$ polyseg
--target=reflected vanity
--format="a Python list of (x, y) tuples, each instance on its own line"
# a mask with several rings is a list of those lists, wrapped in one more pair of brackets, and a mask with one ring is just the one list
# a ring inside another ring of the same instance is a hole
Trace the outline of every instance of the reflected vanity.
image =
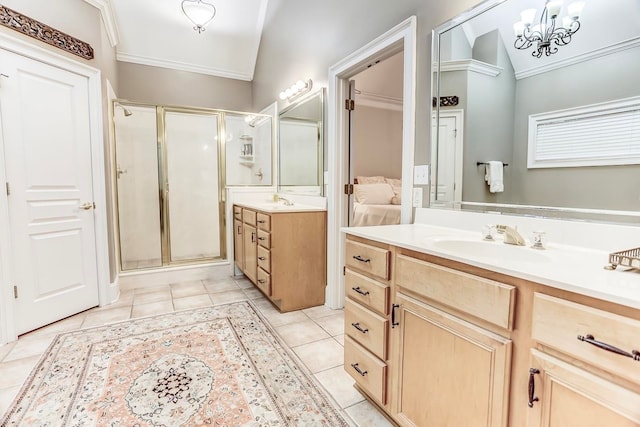
[(278, 191), (282, 193), (323, 196), (323, 173), (324, 105), (324, 88), (293, 103), (281, 111), (278, 118), (279, 132), (278, 166), (279, 168)]
[[(556, 150), (563, 150), (562, 140), (580, 141), (578, 133), (584, 126), (570, 128), (570, 121), (581, 120), (581, 113), (606, 115), (603, 105), (623, 101), (637, 109), (640, 102), (640, 49), (640, 4), (634, 0), (594, 0), (586, 3), (580, 19), (581, 26), (567, 45), (558, 47), (557, 53), (539, 58), (532, 54), (533, 49), (521, 50), (515, 47), (516, 36), (513, 29), (523, 9), (538, 8), (537, 22), (544, 1), (496, 1), (490, 0), (434, 30), (433, 69), (434, 115), (432, 152), (433, 166), (431, 206), (450, 208), (637, 223), (640, 206), (637, 177), (640, 172), (640, 161), (634, 159), (633, 148), (621, 160), (614, 158), (613, 142), (597, 150), (587, 148), (558, 155)], [(535, 138), (540, 141), (538, 118), (563, 116), (568, 128), (566, 137), (556, 136), (549, 140), (550, 158), (543, 166), (536, 162)], [(504, 170), (504, 192), (491, 193), (484, 179), (486, 161), (496, 160), (510, 164)], [(603, 26), (611, 29), (603, 33)]]

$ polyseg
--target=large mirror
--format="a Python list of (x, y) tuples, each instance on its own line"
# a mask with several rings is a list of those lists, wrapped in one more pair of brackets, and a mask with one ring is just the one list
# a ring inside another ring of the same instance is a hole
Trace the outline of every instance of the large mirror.
[[(640, 223), (640, 57), (640, 0), (588, 0), (580, 12), (573, 0), (546, 2), (542, 0), (490, 0), (434, 30), (433, 69), (433, 121), (431, 206), (547, 215), (573, 218)], [(542, 41), (540, 58), (536, 49), (540, 43), (535, 39), (527, 49), (527, 38), (543, 21), (546, 4), (547, 27), (551, 25), (551, 16), (557, 14), (555, 25), (575, 32), (558, 40), (551, 40), (548, 54)], [(523, 19), (534, 22), (529, 26), (520, 23)], [(534, 15), (526, 9), (537, 9)]]
[(281, 111), (278, 120), (279, 145), (278, 152), (278, 192), (319, 196), (323, 194), (323, 162), (324, 88), (293, 103)]

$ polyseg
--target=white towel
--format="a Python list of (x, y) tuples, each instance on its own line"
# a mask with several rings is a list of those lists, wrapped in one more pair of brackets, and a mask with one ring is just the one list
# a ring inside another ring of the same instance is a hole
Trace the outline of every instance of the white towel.
[(486, 164), (486, 168), (485, 179), (489, 185), (489, 189), (491, 193), (502, 192), (504, 191), (503, 178), (503, 163), (499, 161), (487, 161)]

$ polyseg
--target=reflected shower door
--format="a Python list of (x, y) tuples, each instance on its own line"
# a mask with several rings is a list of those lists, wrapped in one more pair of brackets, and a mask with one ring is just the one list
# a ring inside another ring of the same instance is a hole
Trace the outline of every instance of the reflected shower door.
[(162, 266), (161, 232), (159, 194), (156, 107), (126, 106), (126, 110), (117, 103), (114, 109), (117, 197), (120, 247), (121, 270), (127, 270)]
[(167, 237), (169, 249), (169, 262), (175, 262), (217, 258), (223, 255), (221, 240), (219, 163), (218, 142), (218, 125), (219, 115), (165, 110), (164, 118), (166, 161), (165, 193), (167, 197), (167, 204), (165, 208), (169, 228)]

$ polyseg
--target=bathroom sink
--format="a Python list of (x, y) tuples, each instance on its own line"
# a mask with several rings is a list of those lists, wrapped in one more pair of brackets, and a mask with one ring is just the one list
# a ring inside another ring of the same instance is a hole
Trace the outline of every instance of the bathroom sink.
[(494, 260), (498, 259), (502, 259), (506, 261), (519, 262), (542, 263), (551, 261), (551, 258), (544, 253), (526, 246), (520, 246), (505, 244), (501, 241), (491, 241), (456, 239), (439, 238), (437, 239), (429, 239), (428, 243), (435, 248), (443, 250), (458, 255), (485, 258)]

